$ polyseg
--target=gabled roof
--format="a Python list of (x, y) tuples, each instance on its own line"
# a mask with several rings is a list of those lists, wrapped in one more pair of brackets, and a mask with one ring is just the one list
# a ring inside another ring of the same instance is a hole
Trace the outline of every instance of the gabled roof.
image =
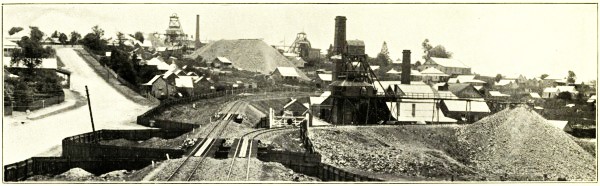
[(558, 88), (550, 87), (548, 87), (544, 89), (543, 92), (546, 93), (554, 93), (558, 91)]
[(439, 94), (440, 98), (444, 98), (457, 99), (459, 98), (450, 91), (438, 91), (437, 93)]
[(179, 77), (175, 79), (175, 81), (176, 87), (189, 88), (193, 88), (194, 86), (192, 78), (192, 76), (179, 76)]
[(318, 74), (318, 76), (321, 80), (326, 81), (332, 81), (332, 74)]
[(423, 76), (450, 76), (446, 74), (435, 68), (428, 68), (420, 72)]
[[(296, 103), (298, 99), (293, 99), (289, 102), (283, 107), (284, 109), (290, 106), (295, 103)], [(300, 105), (304, 106), (305, 108), (309, 108), (307, 106), (303, 104), (299, 102), (297, 103), (300, 103)]]
[(516, 83), (516, 81), (511, 79), (502, 79), (498, 82), (494, 84), (497, 85), (502, 86), (507, 85), (511, 83)]
[(371, 70), (373, 70), (374, 71), (379, 69), (381, 67), (377, 65), (372, 65), (370, 66)]
[(489, 91), (489, 93), (491, 96), (498, 97), (510, 97), (510, 95), (505, 94), (501, 93), (498, 91)]
[(597, 96), (595, 95), (591, 96), (587, 101), (589, 103), (595, 102), (597, 98)]
[(550, 125), (562, 130), (567, 126), (568, 122), (569, 121), (555, 120), (547, 120)]
[(448, 67), (468, 68), (470, 68), (460, 61), (455, 59), (443, 58), (441, 58), (431, 57), (430, 60), (441, 66)]
[(559, 92), (564, 92), (577, 93), (575, 86), (559, 86), (555, 87), (557, 88)]
[(488, 106), (485, 102), (473, 101), (469, 101), (469, 102), (462, 100), (442, 100), (446, 106), (446, 107), (449, 111), (458, 112), (468, 112), (466, 111), (473, 112), (487, 113), (491, 112)]
[(464, 83), (466, 84), (449, 84), (448, 86), (448, 90), (454, 93), (455, 95), (466, 89), (472, 87), (470, 86), (472, 85)]
[(147, 65), (152, 65), (157, 66), (157, 69), (160, 70), (169, 70), (170, 68), (170, 66), (165, 62), (161, 60), (157, 57), (153, 58), (147, 61)]
[(541, 98), (541, 96), (537, 93), (530, 93), (530, 97), (535, 98)]
[(287, 77), (300, 77), (295, 68), (291, 67), (277, 67), (275, 71), (273, 72), (278, 71), (282, 76)]
[(155, 81), (159, 79), (162, 75), (156, 75), (148, 82), (141, 85), (146, 85), (151, 86)]
[(217, 57), (216, 59), (223, 63), (232, 63), (230, 60), (225, 57)]
[(385, 73), (392, 74), (400, 74), (401, 72), (394, 70), (396, 69), (392, 69), (387, 72)]
[(350, 46), (365, 46), (364, 41), (360, 40), (347, 40), (347, 45)]

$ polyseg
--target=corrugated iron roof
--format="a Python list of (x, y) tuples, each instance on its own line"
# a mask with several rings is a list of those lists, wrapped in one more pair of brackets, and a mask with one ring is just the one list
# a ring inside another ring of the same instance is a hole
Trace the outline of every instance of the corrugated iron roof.
[(332, 81), (332, 74), (318, 74), (318, 76), (321, 80), (326, 81)]
[(192, 76), (179, 76), (179, 77), (175, 79), (175, 81), (176, 87), (191, 88), (195, 87), (194, 86), (192, 78)]
[(348, 47), (349, 46), (365, 46), (364, 41), (360, 40), (347, 40)]
[(295, 68), (291, 67), (278, 67), (277, 66), (276, 71), (279, 71), (280, 74), (285, 77), (300, 77)]
[(423, 76), (450, 76), (446, 74), (439, 70), (435, 68), (431, 67), (432, 68), (428, 68), (420, 72)]
[(469, 68), (470, 68), (460, 61), (455, 59), (444, 58), (440, 58), (432, 57), (429, 59), (441, 66), (448, 67)]
[(485, 102), (474, 101), (454, 100), (443, 100), (444, 105), (445, 104), (449, 111), (458, 112), (468, 112), (466, 111), (473, 112), (478, 112), (487, 113), (491, 112), (488, 106)]
[(330, 86), (335, 86), (352, 87), (367, 87), (372, 86), (372, 85), (365, 82), (356, 82), (345, 80), (341, 81), (336, 81), (330, 84)]
[(146, 85), (150, 86), (157, 80), (162, 76), (160, 75), (156, 75), (148, 82), (141, 85)]

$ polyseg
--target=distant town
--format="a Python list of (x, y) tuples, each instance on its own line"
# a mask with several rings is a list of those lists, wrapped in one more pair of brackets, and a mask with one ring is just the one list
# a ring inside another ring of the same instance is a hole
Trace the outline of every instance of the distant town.
[[(342, 15), (328, 18), (334, 37), (329, 48), (315, 48), (310, 41), (312, 32), (286, 33), (295, 38), (291, 44), (271, 44), (259, 39), (224, 39), (213, 41), (201, 41), (202, 28), (212, 25), (200, 25), (201, 13), (196, 18), (195, 33), (184, 33), (177, 12), (165, 18), (165, 30), (109, 33), (96, 25), (86, 33), (64, 30), (52, 30), (24, 25), (3, 25), (11, 29), (3, 35), (4, 92), (3, 145), (4, 182), (161, 182), (171, 183), (213, 181), (239, 182), (314, 181), (354, 182), (491, 181), (597, 181), (596, 150), (596, 80), (582, 82), (574, 71), (567, 69), (561, 74), (540, 74), (534, 77), (515, 74), (482, 75), (461, 61), (461, 56), (452, 54), (452, 49), (423, 37), (422, 50), (389, 51), (386, 40), (379, 46), (368, 46), (360, 39), (362, 35), (347, 35), (355, 18)], [(382, 47), (376, 56), (366, 55), (365, 47)], [(403, 54), (400, 59), (391, 59), (390, 52)], [(27, 147), (23, 143), (36, 143)]]

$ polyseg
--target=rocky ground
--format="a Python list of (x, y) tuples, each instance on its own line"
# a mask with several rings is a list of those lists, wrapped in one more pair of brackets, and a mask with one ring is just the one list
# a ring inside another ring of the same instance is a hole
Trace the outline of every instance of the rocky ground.
[(569, 135), (547, 123), (545, 119), (534, 112), (522, 107), (511, 110), (502, 111), (471, 125), (407, 126), (355, 127), (313, 128), (310, 134), (316, 149), (322, 153), (324, 162), (349, 170), (363, 170), (369, 172), (395, 175), (395, 179), (426, 180), (434, 178), (440, 180), (462, 180), (469, 181), (492, 180), (498, 181), (505, 180), (519, 181), (536, 180), (554, 180), (563, 179), (577, 181), (595, 181), (597, 171), (595, 158), (588, 149), (595, 149), (595, 143), (585, 142), (586, 151)]
[(61, 174), (52, 176), (53, 175), (38, 175), (30, 177), (25, 181), (31, 181), (54, 182), (75, 181), (82, 182), (122, 182), (126, 181), (128, 177), (136, 171), (118, 170), (113, 171), (97, 176), (84, 170), (80, 168), (73, 168)]

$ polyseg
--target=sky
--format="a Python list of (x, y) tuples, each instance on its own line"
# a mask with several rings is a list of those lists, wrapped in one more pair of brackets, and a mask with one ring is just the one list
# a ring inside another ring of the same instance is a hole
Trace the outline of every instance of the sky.
[(200, 15), (200, 39), (205, 40), (236, 39), (252, 39), (261, 38), (271, 45), (290, 45), (298, 32), (304, 31), (313, 47), (325, 50), (333, 43), (335, 16), (347, 16), (347, 39), (359, 39), (365, 41), (367, 54), (374, 57), (380, 52), (384, 40), (387, 44), (392, 59), (402, 58), (402, 50), (411, 50), (413, 61), (420, 60), (423, 53), (421, 44), (427, 37), (432, 45), (442, 45), (453, 54), (453, 58), (461, 61), (472, 68), (472, 72), (493, 76), (499, 73), (505, 75), (517, 75), (522, 74), (530, 78), (546, 73), (554, 76), (565, 77), (569, 69), (574, 71), (580, 81), (596, 80), (598, 70), (597, 5), (593, 4), (343, 4), (155, 4), (43, 4), (9, 5), (4, 4), (2, 16), (3, 36), (13, 26), (37, 26), (48, 35), (55, 31), (69, 33), (74, 30), (84, 35), (90, 32), (93, 25), (98, 25), (105, 30), (107, 35), (113, 35), (118, 31), (132, 34), (137, 31), (148, 33), (158, 32), (163, 34), (168, 25), (170, 16), (175, 13), (179, 16), (182, 27), (187, 34), (194, 35), (196, 14)]

